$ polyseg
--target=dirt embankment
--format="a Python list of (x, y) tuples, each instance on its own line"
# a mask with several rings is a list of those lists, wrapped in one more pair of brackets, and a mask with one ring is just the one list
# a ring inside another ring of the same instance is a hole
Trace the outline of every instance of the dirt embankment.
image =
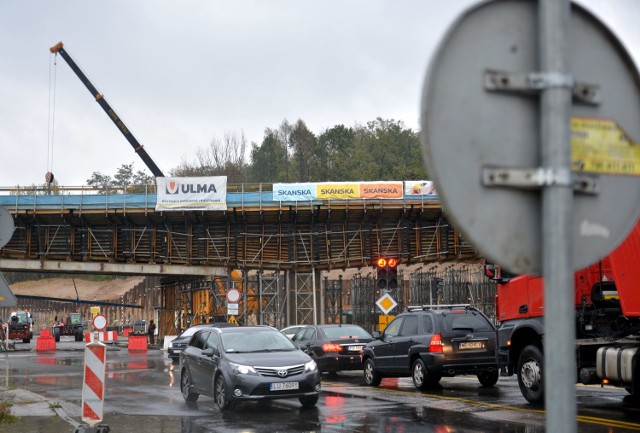
[(122, 278), (107, 281), (93, 281), (76, 278), (54, 278), (21, 282), (10, 285), (11, 290), (17, 295), (22, 295), (71, 299), (75, 299), (103, 301), (115, 300), (120, 298), (145, 279), (141, 276)]

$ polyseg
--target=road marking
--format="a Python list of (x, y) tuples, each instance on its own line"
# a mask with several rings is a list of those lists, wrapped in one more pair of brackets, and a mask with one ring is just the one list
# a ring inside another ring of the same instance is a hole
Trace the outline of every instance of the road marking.
[[(531, 413), (544, 416), (546, 411), (542, 409), (524, 408), (511, 406), (495, 403), (473, 400), (467, 398), (455, 397), (451, 397), (433, 394), (420, 393), (413, 391), (375, 387), (375, 389), (383, 393), (391, 393), (415, 396), (421, 396), (436, 400), (442, 400), (453, 401), (479, 407), (484, 407), (497, 410), (499, 409), (517, 412)], [(640, 431), (640, 423), (629, 422), (591, 416), (579, 415), (575, 419), (581, 423), (607, 426), (623, 428)], [(329, 387), (343, 389), (352, 389), (363, 390), (364, 386), (351, 385), (335, 382), (323, 382), (323, 390), (327, 392)]]

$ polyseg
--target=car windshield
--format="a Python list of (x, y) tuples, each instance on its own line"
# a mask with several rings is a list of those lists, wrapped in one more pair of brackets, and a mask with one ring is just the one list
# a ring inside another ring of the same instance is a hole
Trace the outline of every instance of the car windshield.
[(193, 335), (197, 331), (202, 328), (196, 327), (195, 326), (190, 328), (189, 328), (182, 333), (179, 337), (181, 338), (185, 337), (189, 337)]
[(16, 315), (18, 319), (18, 322), (21, 324), (26, 324), (29, 322), (27, 313), (21, 312), (16, 313)]
[(270, 352), (273, 351), (290, 351), (297, 350), (296, 346), (285, 336), (280, 331), (261, 331), (243, 330), (242, 332), (222, 333), (222, 345), (226, 353)]
[(332, 339), (355, 338), (373, 338), (370, 334), (363, 329), (358, 326), (338, 326), (334, 327), (329, 327), (323, 328), (327, 338)]

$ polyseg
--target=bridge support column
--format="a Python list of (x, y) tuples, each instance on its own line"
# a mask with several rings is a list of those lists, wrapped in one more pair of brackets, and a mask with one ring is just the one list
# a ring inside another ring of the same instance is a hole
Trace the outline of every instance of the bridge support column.
[(294, 271), (285, 271), (285, 281), (287, 305), (286, 309), (287, 315), (287, 325), (300, 324), (316, 324), (325, 322), (324, 315), (324, 299), (323, 290), (321, 282), (321, 271), (314, 269), (310, 272), (306, 273)]

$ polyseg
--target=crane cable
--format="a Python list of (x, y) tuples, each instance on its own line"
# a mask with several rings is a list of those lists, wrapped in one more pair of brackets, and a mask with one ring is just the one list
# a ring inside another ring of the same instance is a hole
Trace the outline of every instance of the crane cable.
[(50, 54), (49, 75), (49, 81), (48, 122), (47, 147), (47, 156), (45, 180), (48, 188), (50, 188), (51, 184), (54, 180), (53, 169), (54, 149), (55, 115), (56, 83), (56, 60), (57, 56), (54, 54)]

